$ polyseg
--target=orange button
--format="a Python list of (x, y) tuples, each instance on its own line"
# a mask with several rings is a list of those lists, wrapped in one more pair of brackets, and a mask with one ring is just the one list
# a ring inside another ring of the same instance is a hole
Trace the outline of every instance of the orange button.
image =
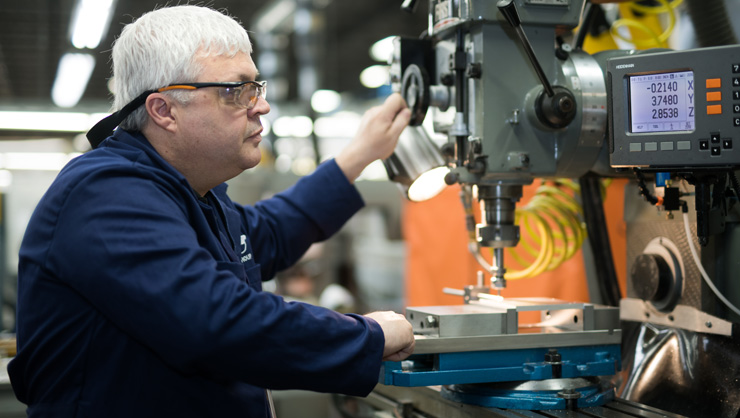
[(721, 92), (707, 92), (707, 101), (710, 102), (717, 101), (721, 101), (722, 99), (722, 97)]
[(715, 115), (722, 114), (722, 105), (710, 105), (708, 106), (707, 107), (707, 114), (710, 115)]
[(719, 78), (714, 78), (712, 79), (707, 79), (706, 82), (706, 88), (721, 88), (721, 79)]

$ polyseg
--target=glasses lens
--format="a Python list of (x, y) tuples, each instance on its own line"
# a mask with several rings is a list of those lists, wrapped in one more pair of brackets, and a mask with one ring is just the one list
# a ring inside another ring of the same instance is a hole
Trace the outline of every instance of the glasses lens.
[(239, 99), (239, 104), (244, 107), (248, 109), (252, 109), (257, 103), (260, 98), (265, 98), (265, 81), (260, 84), (251, 82), (242, 86), (241, 93)]
[(249, 83), (243, 86), (242, 95), (242, 102), (244, 106), (248, 109), (252, 109), (256, 104), (258, 100), (259, 96), (259, 86), (253, 83)]
[(224, 87), (220, 89), (219, 88), (221, 97), (227, 102), (231, 102), (234, 103), (236, 102), (239, 95), (239, 87)]

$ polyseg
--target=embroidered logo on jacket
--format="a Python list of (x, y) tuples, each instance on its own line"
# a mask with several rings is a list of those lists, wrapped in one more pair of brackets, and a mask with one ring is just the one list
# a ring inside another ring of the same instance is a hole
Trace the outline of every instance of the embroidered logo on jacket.
[(252, 259), (252, 254), (251, 253), (245, 254), (246, 253), (248, 248), (247, 241), (247, 236), (243, 234), (242, 234), (240, 238), (240, 242), (242, 247), (241, 255), (242, 253), (241, 262), (243, 263)]

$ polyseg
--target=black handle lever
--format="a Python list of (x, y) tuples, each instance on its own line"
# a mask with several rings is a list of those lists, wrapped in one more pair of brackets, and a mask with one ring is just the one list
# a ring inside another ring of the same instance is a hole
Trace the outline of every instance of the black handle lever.
[(543, 86), (545, 93), (548, 97), (553, 97), (555, 93), (544, 72), (536, 56), (528, 39), (521, 26), (521, 21), (513, 0), (501, 0), (497, 2), (497, 7), (504, 16), (508, 22), (514, 29), (521, 42), (530, 61), (535, 71)]
[(401, 6), (401, 10), (411, 13), (415, 12), (417, 3), (417, 0), (404, 0)]

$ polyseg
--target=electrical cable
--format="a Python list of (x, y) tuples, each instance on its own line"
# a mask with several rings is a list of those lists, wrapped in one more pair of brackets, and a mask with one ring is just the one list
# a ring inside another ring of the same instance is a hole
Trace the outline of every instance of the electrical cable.
[(661, 203), (660, 199), (652, 194), (648, 188), (645, 182), (645, 177), (643, 173), (638, 169), (634, 167), (633, 172), (635, 173), (637, 180), (640, 194), (644, 197), (647, 202), (653, 205), (659, 206)]
[(740, 316), (740, 310), (731, 303), (716, 287), (704, 269), (695, 247), (693, 241), (690, 231), (688, 212), (684, 204), (683, 215), (684, 227), (686, 236), (694, 263), (700, 272), (702, 277), (708, 286), (717, 297), (731, 310), (736, 314)]
[(584, 218), (586, 222), (589, 240), (595, 261), (594, 266), (599, 285), (598, 289), (601, 297), (601, 303), (612, 306), (618, 306), (621, 295), (614, 264), (604, 211), (603, 202), (599, 188), (598, 178), (589, 176), (580, 177), (581, 194), (584, 213)]
[(584, 17), (576, 36), (574, 44), (574, 50), (581, 50), (585, 41), (587, 35), (595, 15), (596, 15), (596, 8), (601, 6), (599, 5), (595, 5), (591, 2), (587, 2), (585, 6)]
[[(562, 189), (568, 189), (575, 194), (578, 189), (572, 181), (564, 180), (556, 180), (551, 186), (544, 182), (527, 204), (517, 209), (515, 222), (523, 227), (522, 237), (519, 246), (507, 250), (511, 257), (519, 266), (529, 266), (521, 270), (507, 272), (504, 278), (513, 280), (537, 276), (543, 272), (554, 270), (573, 256), (582, 245), (586, 235), (582, 221), (582, 208), (572, 195), (567, 193)], [(525, 259), (525, 255), (529, 255), (529, 260)]]
[(732, 189), (737, 199), (740, 199), (740, 184), (738, 180), (734, 171), (730, 170), (728, 174), (732, 187)]
[(687, 0), (687, 12), (695, 31), (699, 47), (707, 47), (738, 44), (738, 39), (733, 28), (732, 19), (732, 14), (728, 13), (726, 1)]

